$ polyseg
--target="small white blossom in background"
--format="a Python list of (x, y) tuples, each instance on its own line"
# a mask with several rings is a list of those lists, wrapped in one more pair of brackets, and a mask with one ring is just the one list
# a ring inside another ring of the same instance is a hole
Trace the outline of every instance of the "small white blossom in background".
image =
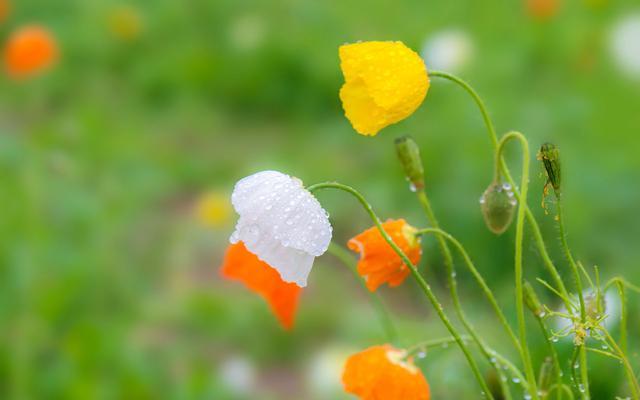
[(310, 360), (306, 370), (306, 378), (310, 389), (318, 398), (345, 399), (352, 398), (348, 395), (345, 395), (343, 390), (342, 377), (343, 370), (347, 359), (356, 350), (335, 346), (327, 346), (314, 354)]
[(235, 186), (232, 196), (232, 203), (236, 211), (240, 216), (235, 230), (230, 239), (231, 243), (243, 242), (249, 251), (278, 271), (282, 279), (287, 282), (293, 282), (302, 287), (306, 286), (308, 276), (312, 267), (315, 257), (322, 255), (328, 248), (332, 235), (332, 228), (329, 222), (327, 213), (313, 195), (304, 188), (300, 180), (276, 171), (263, 171), (241, 179)]
[[(610, 330), (618, 324), (620, 319), (621, 307), (620, 299), (616, 288), (612, 286), (604, 295), (604, 313), (605, 317), (601, 324), (608, 330)], [(571, 326), (571, 321), (565, 318), (555, 317), (553, 320), (553, 332), (566, 332)], [(589, 288), (582, 293), (586, 303), (593, 292)], [(564, 306), (558, 311), (562, 313), (566, 313), (566, 309)], [(574, 335), (570, 334), (565, 338), (573, 340)], [(577, 305), (579, 300), (575, 297), (572, 301)]]
[(640, 79), (640, 12), (623, 17), (613, 26), (609, 40), (610, 51), (614, 62), (621, 72), (634, 79)]
[(474, 51), (472, 40), (468, 34), (461, 30), (449, 29), (433, 34), (427, 38), (422, 48), (421, 55), (428, 69), (441, 70), (454, 73), (460, 71), (472, 59)]
[(231, 390), (238, 395), (248, 395), (252, 393), (256, 384), (257, 374), (254, 365), (246, 358), (238, 356), (234, 356), (221, 363), (218, 371), (220, 380)]

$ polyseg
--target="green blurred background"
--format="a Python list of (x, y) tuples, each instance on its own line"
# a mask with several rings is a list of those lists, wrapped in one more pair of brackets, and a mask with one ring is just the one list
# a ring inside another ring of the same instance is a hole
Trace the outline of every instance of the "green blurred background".
[[(37, 21), (54, 31), (61, 49), (60, 63), (44, 75), (23, 81), (0, 79), (0, 398), (22, 399), (342, 399), (339, 376), (345, 355), (386, 340), (364, 292), (347, 270), (328, 254), (318, 259), (302, 298), (294, 331), (283, 332), (263, 301), (236, 282), (223, 281), (217, 272), (235, 217), (225, 202), (237, 179), (263, 169), (276, 169), (301, 178), (306, 184), (333, 179), (360, 188), (382, 217), (404, 217), (418, 227), (426, 224), (394, 158), (393, 139), (409, 133), (421, 144), (427, 177), (427, 189), (443, 227), (462, 241), (513, 319), (513, 230), (497, 238), (484, 227), (477, 200), (492, 176), (490, 143), (477, 110), (462, 89), (434, 78), (425, 103), (410, 119), (382, 131), (375, 139), (358, 136), (343, 116), (337, 93), (342, 82), (336, 48), (343, 43), (361, 40), (400, 40), (426, 55), (427, 67), (450, 68), (472, 83), (484, 98), (500, 132), (518, 128), (528, 136), (534, 151), (544, 140), (558, 143), (562, 153), (569, 241), (585, 266), (599, 265), (604, 279), (619, 273), (639, 283), (640, 193), (640, 48), (640, 5), (634, 0), (563, 0), (551, 17), (536, 16), (524, 1), (472, 1), (162, 0), (127, 2), (100, 0), (15, 0), (9, 18), (0, 27), (0, 42), (21, 25)], [(381, 289), (400, 327), (404, 345), (446, 334), (411, 279), (396, 290)], [(449, 346), (417, 361), (430, 381), (434, 399), (473, 399), (481, 396), (459, 351)], [(318, 196), (331, 215), (336, 242), (342, 243), (371, 224), (355, 202), (341, 193), (323, 193)], [(515, 358), (467, 273), (459, 272), (461, 290), (468, 314), (492, 345)], [(592, 354), (593, 398), (610, 399), (625, 392), (619, 364)], [(530, 204), (539, 219), (552, 255), (566, 277), (567, 267), (560, 254), (552, 216), (545, 216), (540, 205), (543, 181), (539, 164), (533, 164)], [(421, 268), (450, 310), (440, 259), (433, 238), (427, 238)], [(529, 280), (546, 276), (532, 242), (527, 239), (525, 268)], [(633, 365), (640, 366), (637, 296), (630, 296)], [(197, 217), (204, 197), (217, 209), (212, 218)], [(536, 360), (545, 356), (539, 335), (533, 335)], [(509, 149), (514, 172), (519, 170), (517, 150)], [(565, 355), (571, 351), (571, 340), (557, 343)], [(550, 307), (558, 301), (537, 287)]]

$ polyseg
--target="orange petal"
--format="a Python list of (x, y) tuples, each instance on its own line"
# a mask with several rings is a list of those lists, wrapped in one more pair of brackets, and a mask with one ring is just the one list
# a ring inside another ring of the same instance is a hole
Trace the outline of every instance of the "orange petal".
[[(409, 269), (382, 236), (375, 226), (349, 240), (348, 245), (349, 249), (360, 254), (360, 259), (358, 263), (358, 273), (365, 278), (366, 285), (370, 291), (375, 291), (380, 285), (387, 283), (391, 286), (399, 286), (410, 273)], [(421, 249), (419, 241), (413, 235), (414, 228), (407, 224), (403, 218), (398, 220), (389, 220), (382, 224), (384, 230), (408, 257), (415, 266), (421, 260)]]
[(344, 388), (346, 392), (356, 395), (363, 400), (392, 399), (415, 400), (430, 400), (430, 389), (427, 381), (421, 371), (413, 365), (411, 359), (404, 360), (406, 354), (403, 350), (399, 350), (388, 345), (374, 346), (352, 356), (347, 360), (342, 377)]
[(8, 73), (15, 78), (22, 78), (40, 72), (53, 64), (56, 60), (58, 56), (58, 52), (57, 45), (53, 36), (49, 31), (39, 26), (34, 25), (20, 28), (9, 37), (5, 50), (5, 65)]
[(228, 247), (220, 273), (226, 278), (239, 280), (245, 284), (249, 289), (263, 297), (268, 303), (283, 327), (288, 330), (292, 328), (301, 288), (295, 284), (284, 282), (276, 270), (260, 260), (252, 253), (248, 251), (242, 241)]

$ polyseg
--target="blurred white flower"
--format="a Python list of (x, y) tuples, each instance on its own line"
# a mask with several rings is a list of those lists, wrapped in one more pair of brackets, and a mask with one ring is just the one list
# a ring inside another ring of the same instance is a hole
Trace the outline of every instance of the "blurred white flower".
[(626, 74), (632, 78), (640, 79), (640, 13), (637, 13), (623, 17), (615, 24), (612, 29), (609, 41), (610, 49), (611, 54), (616, 65), (622, 73)]
[(238, 356), (234, 356), (224, 361), (219, 368), (219, 376), (222, 382), (224, 382), (228, 388), (238, 395), (247, 395), (251, 393), (256, 383), (256, 371), (254, 365), (246, 358)]
[(237, 49), (241, 51), (252, 51), (259, 47), (263, 42), (266, 36), (266, 25), (264, 19), (257, 15), (243, 15), (230, 22), (229, 31), (229, 38), (232, 45)]
[(315, 258), (323, 254), (327, 249), (331, 240), (332, 230), (327, 213), (313, 195), (304, 188), (300, 180), (276, 171), (263, 171), (244, 178), (237, 183), (232, 194), (232, 203), (236, 211), (240, 216), (235, 230), (230, 239), (231, 243), (243, 242), (249, 251), (278, 271), (282, 279), (287, 282), (293, 282), (302, 287), (306, 286), (308, 276)]
[(307, 368), (306, 377), (311, 390), (319, 398), (330, 398), (335, 399), (343, 393), (342, 376), (345, 363), (347, 359), (355, 350), (334, 346), (329, 346), (320, 350), (311, 358)]
[(434, 34), (427, 38), (422, 48), (421, 55), (429, 69), (438, 70), (443, 70), (449, 72), (458, 72), (471, 60), (474, 51), (472, 41), (468, 34), (462, 30), (448, 29)]

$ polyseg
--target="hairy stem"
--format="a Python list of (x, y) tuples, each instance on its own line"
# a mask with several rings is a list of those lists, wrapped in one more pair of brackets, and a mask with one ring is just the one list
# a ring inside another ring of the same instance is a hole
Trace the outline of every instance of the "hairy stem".
[[(443, 257), (447, 275), (448, 284), (455, 312), (467, 332), (472, 338), (485, 358), (494, 368), (498, 376), (502, 391), (506, 399), (510, 399), (511, 397), (509, 386), (504, 378), (504, 373), (497, 363), (496, 358), (492, 356), (484, 343), (467, 317), (462, 307), (458, 293), (452, 254), (447, 243), (447, 239), (452, 240), (454, 244), (464, 256), (468, 266), (480, 284), (490, 301), (507, 332), (511, 336), (517, 350), (521, 351), (520, 345), (518, 341), (503, 315), (492, 293), (477, 270), (476, 270), (462, 245), (445, 232), (441, 230), (426, 193), (423, 189), (417, 192), (418, 199), (432, 228), (419, 231), (419, 233), (435, 233), (441, 253)], [(445, 239), (445, 235), (450, 236)]]
[[(539, 226), (527, 204), (521, 200), (520, 193), (514, 189), (514, 194), (521, 205), (524, 205), (527, 221), (531, 227), (536, 245), (546, 268), (551, 275), (559, 291), (563, 294), (562, 298), (567, 309), (570, 310), (569, 295), (564, 283), (547, 250)], [(466, 82), (457, 76), (441, 71), (430, 71), (429, 76), (436, 77), (448, 80), (458, 85), (470, 95), (479, 109), (485, 124), (491, 142), (494, 150), (497, 150), (498, 144), (498, 139), (495, 128), (484, 103), (475, 90)], [(504, 175), (506, 180), (515, 188), (515, 183), (505, 162), (501, 156), (499, 162), (500, 169)]]
[(496, 149), (497, 158), (500, 159), (504, 147), (510, 140), (514, 139), (519, 140), (522, 148), (522, 162), (520, 202), (516, 219), (515, 254), (515, 276), (516, 308), (523, 359), (525, 374), (529, 382), (530, 389), (530, 393), (533, 399), (539, 399), (537, 391), (535, 375), (527, 342), (527, 333), (524, 308), (523, 269), (523, 247), (524, 221), (527, 197), (529, 178), (529, 165), (530, 161), (528, 140), (519, 132), (511, 131), (503, 136)]

